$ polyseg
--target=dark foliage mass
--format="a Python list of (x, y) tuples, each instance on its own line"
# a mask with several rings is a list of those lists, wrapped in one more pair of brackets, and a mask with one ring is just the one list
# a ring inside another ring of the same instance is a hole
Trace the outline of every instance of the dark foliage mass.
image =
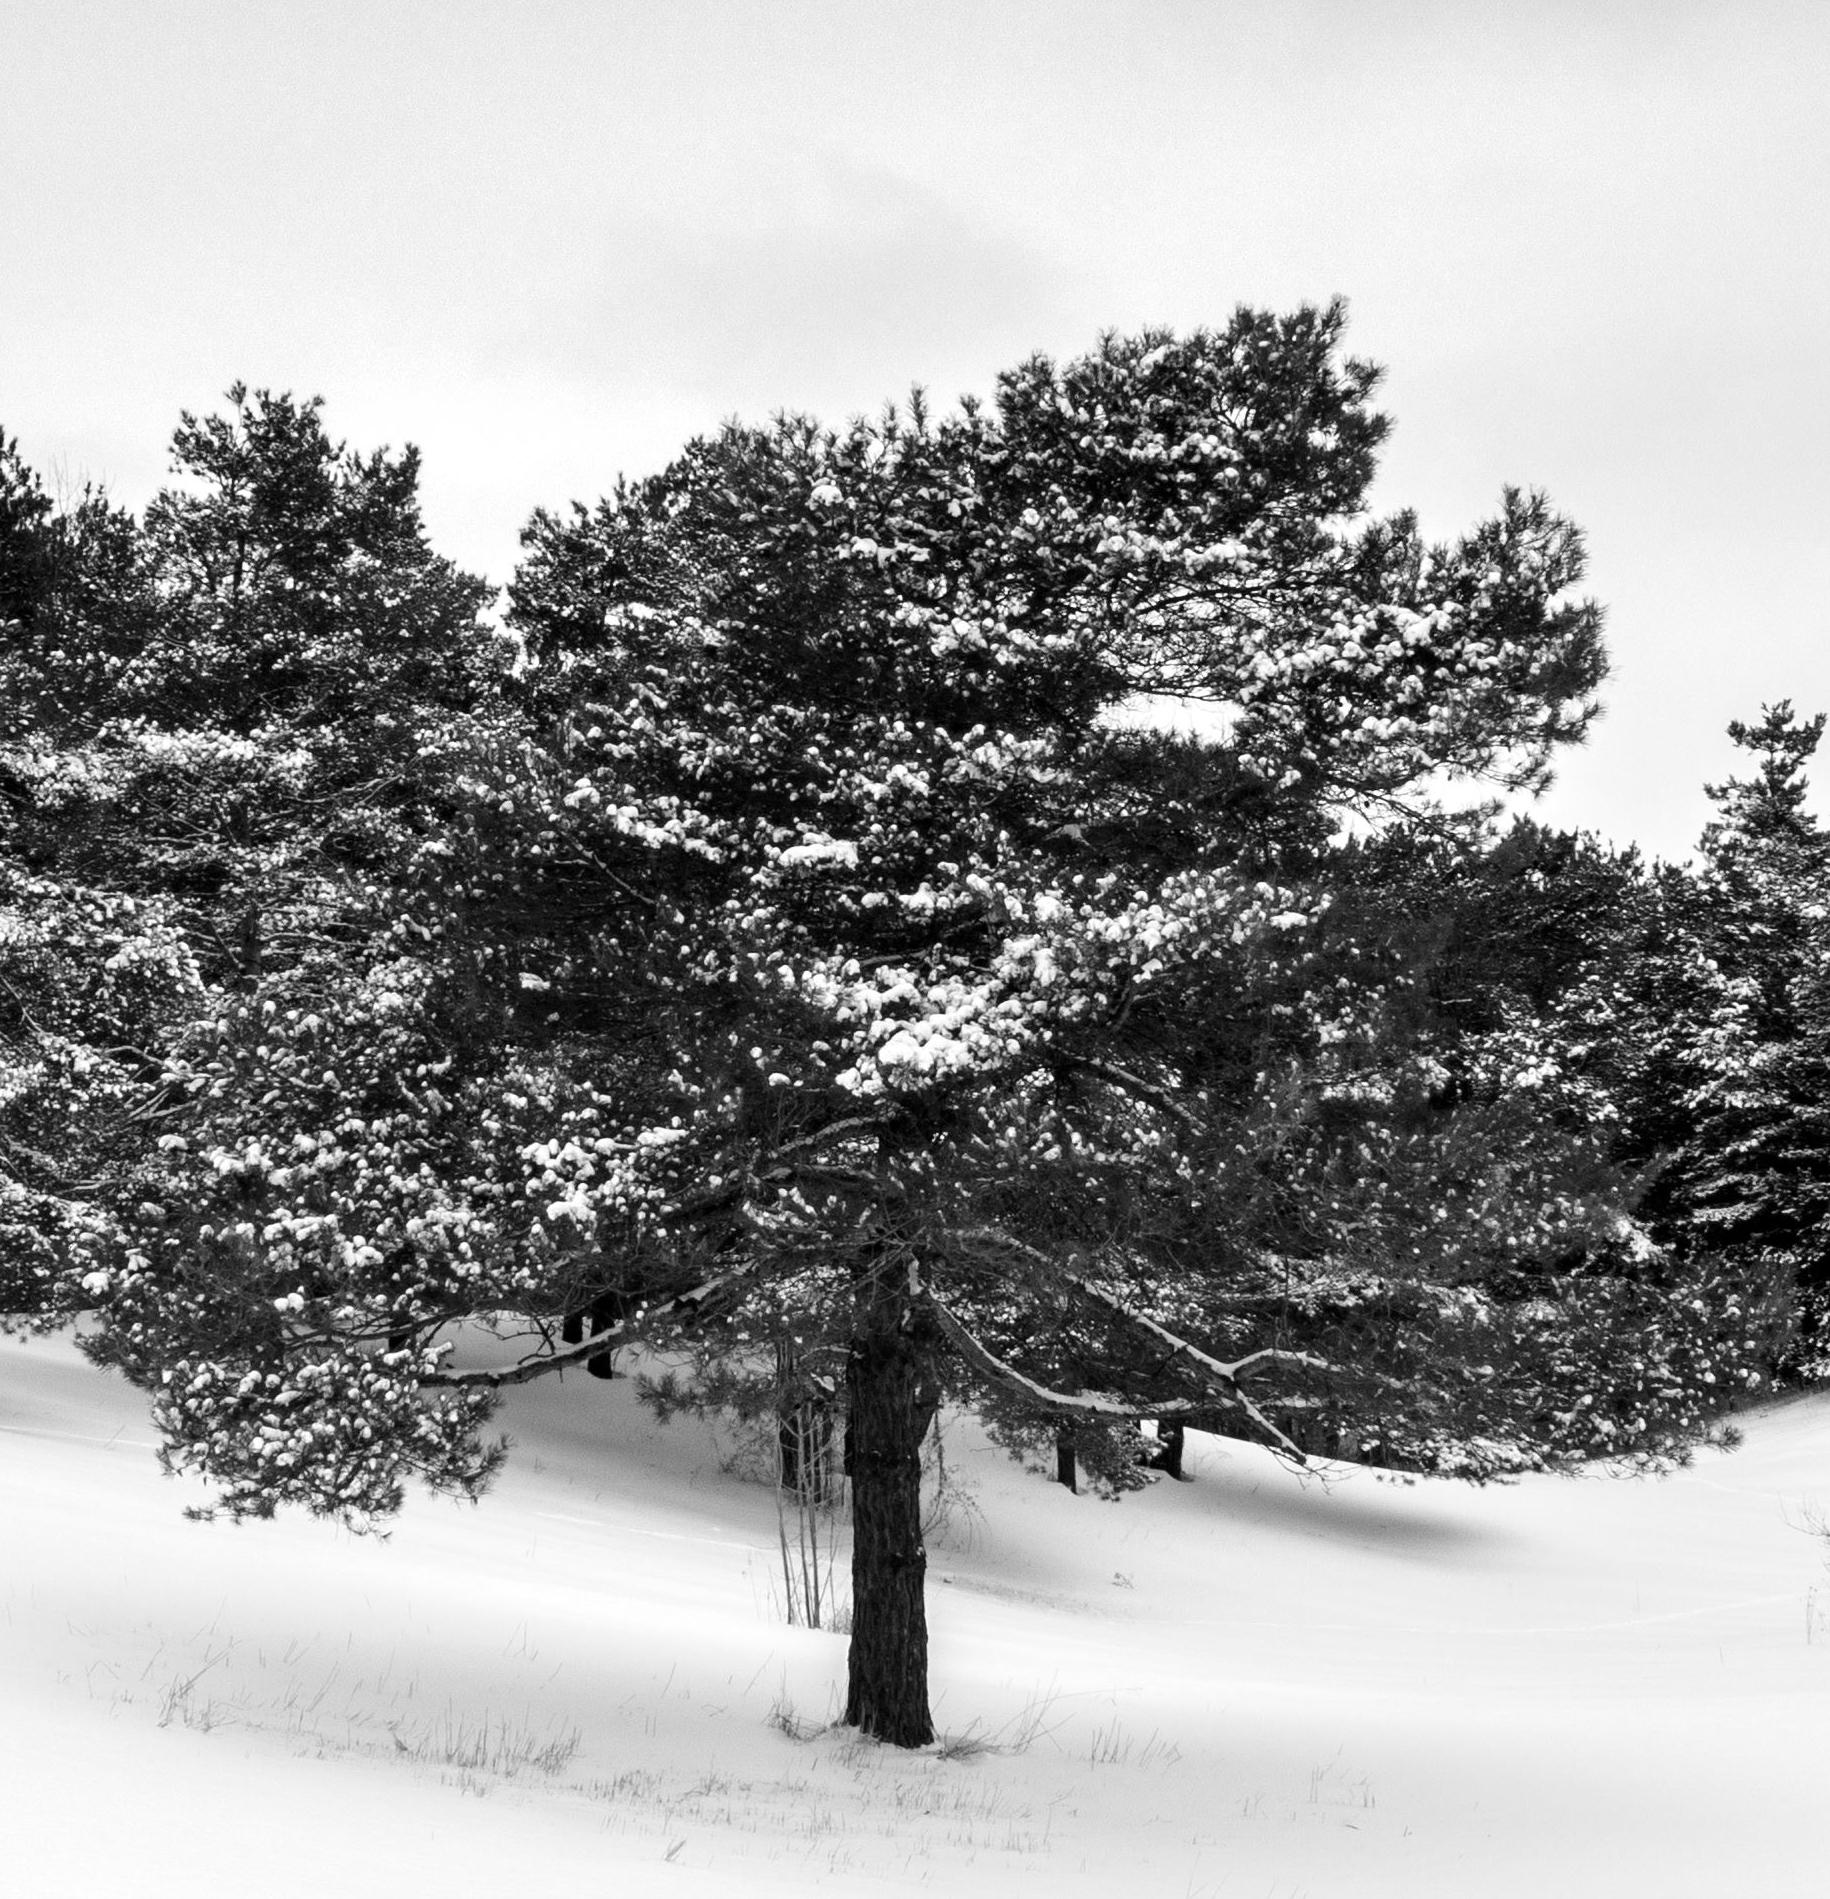
[[(329, 439), (316, 404), (244, 389), (173, 438), (173, 484), (135, 521), (92, 493), (60, 508), (0, 438), (0, 1304), (29, 1320), (90, 1313), (89, 1349), (150, 1389), (169, 1462), (200, 1471), (239, 1515), (293, 1504), (367, 1523), (396, 1509), (408, 1479), (474, 1494), (501, 1456), (485, 1434), (497, 1391), (641, 1338), (676, 1355), (660, 1403), (782, 1402), (841, 1418), (857, 1527), (850, 1720), (890, 1741), (928, 1739), (918, 1478), (921, 1438), (943, 1396), (975, 1402), (1010, 1446), (1118, 1492), (1150, 1480), (1155, 1428), (1192, 1424), (1388, 1468), (1485, 1478), (1602, 1456), (1677, 1456), (1754, 1382), (1815, 1372), (1825, 1354), (1825, 844), (1801, 797), (1821, 724), (1769, 710), (1690, 870), (1436, 802), (1447, 783), (1528, 792), (1592, 719), (1605, 662), (1578, 534), (1541, 496), (1508, 491), (1493, 517), (1444, 547), (1365, 507), (1385, 422), (1332, 308), (1105, 341), (1079, 361), (1020, 365), (986, 403), (938, 417), (921, 398), (836, 432), (799, 418), (725, 429), (597, 505), (534, 515), (506, 608), (426, 546), (414, 453), (359, 455)], [(453, 1363), (462, 1324), (490, 1324), (519, 1347), (488, 1371)]]

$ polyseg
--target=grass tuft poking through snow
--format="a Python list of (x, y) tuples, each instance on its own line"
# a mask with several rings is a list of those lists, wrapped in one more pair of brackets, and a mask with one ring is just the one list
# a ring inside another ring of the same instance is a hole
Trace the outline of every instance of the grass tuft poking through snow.
[(581, 1733), (575, 1725), (537, 1723), (531, 1713), (516, 1722), (486, 1714), (476, 1722), (449, 1707), (432, 1725), (416, 1732), (406, 1722), (388, 1724), (397, 1751), (413, 1761), (451, 1768), (476, 1780), (512, 1780), (526, 1772), (551, 1777), (562, 1773), (580, 1749)]

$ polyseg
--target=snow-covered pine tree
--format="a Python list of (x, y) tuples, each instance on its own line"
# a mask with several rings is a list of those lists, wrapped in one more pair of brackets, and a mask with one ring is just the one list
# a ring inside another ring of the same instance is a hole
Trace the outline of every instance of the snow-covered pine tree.
[[(994, 403), (937, 419), (922, 401), (834, 433), (799, 419), (725, 430), (595, 509), (535, 518), (514, 592), (520, 741), (471, 747), (430, 880), (402, 905), (423, 935), (323, 1006), (291, 972), (265, 972), (195, 1068), (197, 1119), (161, 1224), (110, 1292), (112, 1351), (153, 1386), (172, 1455), (218, 1481), (232, 1509), (387, 1510), (407, 1474), (473, 1487), (490, 1468), (478, 1431), (493, 1392), (635, 1338), (682, 1340), (736, 1365), (832, 1352), (842, 1370), (855, 1523), (849, 1721), (905, 1746), (930, 1739), (918, 1484), (921, 1436), (946, 1389), (998, 1403), (1007, 1430), (1074, 1428), (1122, 1483), (1144, 1419), (1216, 1421), (1301, 1456), (1303, 1438), (1471, 1476), (1669, 1439), (1698, 1420), (1681, 1315), (1637, 1309), (1595, 1240), (1620, 1214), (1543, 1103), (1557, 1054), (1529, 1016), (1462, 1040), (1453, 1089), (1399, 982), (1330, 911), (1330, 837), (1345, 812), (1377, 824), (1447, 773), (1530, 787), (1589, 719), (1603, 657), (1575, 531), (1539, 497), (1508, 492), (1497, 516), (1446, 548), (1364, 510), (1383, 422), (1335, 310), (1239, 314), (1220, 331), (1113, 338), (1066, 366), (1037, 358), (1000, 379)], [(455, 1320), (519, 1314), (529, 1349), (507, 1370), (453, 1370), (442, 1355)], [(1208, 735), (1179, 740), (1128, 717), (1148, 694), (1212, 707)], [(1596, 1268), (1515, 1297), (1508, 1273), (1548, 1252), (1592, 1249)], [(566, 1346), (561, 1320), (586, 1305), (623, 1314), (609, 1333)], [(1586, 1424), (1622, 1360), (1632, 1392), (1605, 1434)]]
[(118, 1256), (122, 1239), (113, 1208), (142, 1197), (162, 1079), (159, 1055), (163, 1035), (199, 1005), (201, 986), (195, 958), (169, 902), (116, 888), (60, 861), (59, 830), (91, 793), (91, 739), (107, 672), (133, 644), (151, 594), (137, 526), (94, 491), (58, 508), (10, 439), (0, 432), (0, 1074), (0, 1322), (52, 1321), (67, 1312), (85, 1274)]
[[(1658, 1210), (1688, 1252), (1718, 1258), (1753, 1309), (1766, 1315), (1769, 1368), (1783, 1377), (1821, 1376), (1830, 1365), (1830, 838), (1807, 807), (1807, 768), (1826, 727), (1823, 715), (1803, 720), (1785, 700), (1764, 708), (1758, 724), (1731, 723), (1729, 737), (1750, 757), (1751, 773), (1708, 788), (1717, 810), (1702, 839), (1702, 866), (1686, 887), (1682, 915), (1694, 956), (1706, 961), (1716, 992), (1706, 1020), (1696, 1020), (1672, 1064), (1683, 1069), (1685, 1122), (1661, 1183)], [(1654, 1035), (1665, 1041), (1683, 1032), (1666, 999)]]
[[(1509, 1372), (1538, 1378), (1535, 1351), (1569, 1323), (1572, 1335), (1557, 1341), (1545, 1412), (1598, 1454), (1617, 1441), (1645, 1442), (1648, 1418), (1663, 1417), (1680, 1438), (1762, 1381), (1769, 1333), (1761, 1300), (1670, 1211), (1675, 1164), (1693, 1135), (1701, 1068), (1739, 1017), (1736, 987), (1698, 943), (1691, 874), (1583, 836), (1553, 833), (1524, 818), (1491, 842), (1454, 836), (1446, 826), (1393, 827), (1351, 850), (1342, 905), (1370, 906), (1411, 964), (1413, 1037), (1432, 1049), (1443, 1073), (1436, 1108), (1505, 1103), (1523, 1120), (1516, 1143), (1500, 1134), (1492, 1153), (1530, 1155), (1546, 1170), (1524, 1198), (1546, 1208), (1588, 1206), (1588, 1224), (1566, 1218), (1562, 1236), (1520, 1234), (1510, 1263), (1487, 1242), (1500, 1318), (1528, 1322), (1535, 1335), (1501, 1357)], [(1548, 1396), (1558, 1380), (1585, 1395), (1572, 1411)], [(1572, 1350), (1577, 1336), (1593, 1363), (1581, 1371)]]
[(229, 416), (184, 417), (173, 441), (174, 485), (158, 494), (140, 525), (92, 493), (64, 513), (30, 503), (31, 483), (0, 457), (0, 576), (17, 571), (3, 645), (8, 847), (23, 863), (67, 883), (175, 902), (212, 977), (251, 983), (272, 941), (282, 962), (300, 946), (338, 879), (405, 858), (439, 820), (421, 789), (427, 758), (479, 703), (504, 654), (479, 621), (491, 590), (430, 552), (418, 514), (416, 454), (359, 456), (326, 437), (317, 405), (236, 386)]
[(343, 971), (375, 955), (399, 923), (398, 879), (434, 825), (438, 746), (500, 658), (478, 619), (488, 591), (430, 553), (418, 519), (415, 455), (356, 457), (326, 437), (316, 404), (235, 388), (228, 416), (183, 419), (173, 443), (173, 483), (137, 522), (93, 491), (57, 508), (11, 444), (0, 444), (0, 1005), (10, 1067), (0, 1110), (0, 1164), (8, 1177), (0, 1220), (0, 1309), (47, 1314), (90, 1303), (127, 1262), (123, 1209), (140, 1228), (162, 1218), (172, 1167), (159, 1142), (181, 1143), (186, 1078), (165, 1064), (266, 980), (316, 965)]

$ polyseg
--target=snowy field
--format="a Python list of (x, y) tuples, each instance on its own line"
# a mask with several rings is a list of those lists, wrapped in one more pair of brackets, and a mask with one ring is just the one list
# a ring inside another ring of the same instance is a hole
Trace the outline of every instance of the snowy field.
[(238, 1528), (184, 1521), (185, 1488), (157, 1475), (141, 1400), (58, 1342), (0, 1340), (0, 1802), (8, 1899), (543, 1893), (1031, 1893), (1127, 1899), (1819, 1895), (1830, 1889), (1830, 1576), (1815, 1525), (1830, 1504), (1830, 1401), (1801, 1401), (1750, 1418), (1744, 1448), (1664, 1480), (1537, 1481), (1497, 1490), (1296, 1478), (1248, 1446), (1193, 1438), (1195, 1480), (1106, 1505), (1028, 1477), (957, 1421), (945, 1444), (959, 1493), (930, 1544), (936, 1716), (953, 1745), (911, 1756), (826, 1729), (844, 1673), (843, 1637), (784, 1627), (773, 1494), (729, 1469), (731, 1446), (690, 1421), (659, 1428), (635, 1407), (627, 1382), (551, 1381), (514, 1393), (504, 1419), (518, 1446), (498, 1489), (477, 1509), (417, 1498), (386, 1543), (301, 1519)]

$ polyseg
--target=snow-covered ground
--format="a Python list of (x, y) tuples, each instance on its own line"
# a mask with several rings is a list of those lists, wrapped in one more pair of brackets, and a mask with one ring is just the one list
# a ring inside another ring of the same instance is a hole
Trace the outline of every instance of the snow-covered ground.
[(1196, 1438), (1195, 1477), (1109, 1506), (1028, 1477), (957, 1421), (945, 1443), (960, 1495), (930, 1545), (936, 1718), (967, 1746), (909, 1755), (823, 1728), (844, 1673), (843, 1637), (784, 1626), (773, 1494), (723, 1467), (730, 1448), (692, 1422), (655, 1426), (622, 1382), (547, 1381), (514, 1394), (505, 1421), (518, 1446), (498, 1489), (477, 1509), (418, 1498), (385, 1543), (302, 1519), (239, 1527), (185, 1521), (186, 1488), (156, 1474), (142, 1400), (57, 1341), (0, 1340), (0, 1890), (19, 1899), (239, 1894), (269, 1899), (599, 1890), (638, 1895), (928, 1892), (1292, 1899), (1820, 1895), (1830, 1890), (1830, 1583), (1816, 1512), (1830, 1505), (1830, 1402), (1798, 1402), (1750, 1418), (1744, 1448), (1664, 1480), (1532, 1481), (1501, 1490), (1298, 1479), (1249, 1446)]

